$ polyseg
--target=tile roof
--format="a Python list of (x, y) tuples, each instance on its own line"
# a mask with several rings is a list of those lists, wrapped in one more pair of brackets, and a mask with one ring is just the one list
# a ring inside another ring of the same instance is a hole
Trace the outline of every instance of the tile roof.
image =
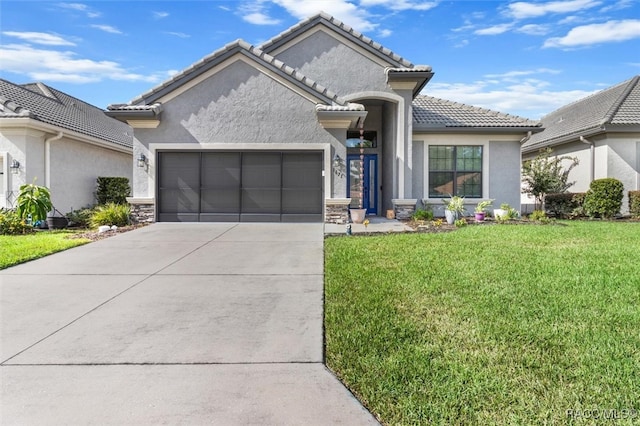
[(420, 95), (413, 100), (413, 116), (414, 130), (442, 129), (487, 128), (539, 128), (541, 123), (521, 117), (450, 101), (428, 96)]
[(533, 135), (531, 139), (523, 145), (523, 150), (529, 152), (543, 147), (558, 144), (569, 140), (599, 132), (611, 125), (623, 126), (640, 124), (640, 74), (630, 79), (560, 108), (543, 117), (541, 121), (545, 130), (539, 134)]
[(302, 21), (271, 39), (261, 44), (259, 48), (264, 51), (269, 52), (283, 44), (297, 33), (303, 31), (319, 22), (321, 22), (355, 39), (359, 44), (380, 56), (384, 56), (389, 61), (396, 64), (398, 67), (409, 68), (413, 68), (413, 64), (395, 53), (343, 23), (327, 13), (322, 12), (318, 14)]
[[(165, 82), (138, 97), (130, 102), (130, 105), (151, 104), (176, 88), (195, 78), (236, 53), (241, 53), (249, 56), (271, 68), (282, 73), (293, 81), (304, 87), (329, 103), (334, 103), (340, 105), (346, 105), (345, 101), (338, 97), (338, 95), (313, 80), (308, 78), (296, 70), (288, 66), (281, 61), (242, 40), (236, 40), (200, 60)], [(122, 106), (112, 105), (110, 109)]]
[(116, 120), (106, 116), (101, 109), (80, 100), (41, 83), (34, 83), (18, 85), (0, 78), (0, 119), (23, 118), (28, 118), (99, 139), (128, 148), (132, 147), (132, 133), (128, 126)]

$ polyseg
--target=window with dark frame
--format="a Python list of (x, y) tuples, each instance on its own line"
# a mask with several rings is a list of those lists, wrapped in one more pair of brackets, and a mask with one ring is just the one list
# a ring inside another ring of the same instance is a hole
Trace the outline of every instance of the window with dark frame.
[(482, 198), (482, 146), (471, 145), (467, 146), (461, 145), (430, 145), (428, 153), (429, 175), (429, 197), (448, 197), (454, 195), (475, 198)]
[(346, 148), (359, 148), (361, 143), (363, 144), (362, 148), (377, 148), (377, 131), (363, 131), (363, 141), (361, 142), (359, 130), (348, 130), (347, 133)]

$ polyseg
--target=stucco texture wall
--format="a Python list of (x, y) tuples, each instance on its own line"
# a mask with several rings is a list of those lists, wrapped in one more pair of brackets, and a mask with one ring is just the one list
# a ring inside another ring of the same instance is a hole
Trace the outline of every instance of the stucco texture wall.
[(132, 171), (132, 157), (130, 153), (122, 153), (70, 139), (64, 138), (51, 143), (50, 152), (50, 188), (54, 206), (63, 214), (75, 209), (95, 204), (96, 178), (104, 176), (112, 176), (127, 177), (131, 183)]
[[(428, 199), (428, 181), (429, 167), (428, 154), (430, 145), (483, 145), (483, 195), (482, 199), (494, 199), (494, 207), (498, 207), (502, 203), (508, 203), (516, 209), (520, 209), (520, 143), (521, 135), (479, 134), (414, 134), (413, 165), (413, 179), (423, 179), (422, 183), (413, 183), (414, 198), (425, 201), (434, 208), (434, 213), (440, 216), (444, 215), (443, 206), (440, 198)], [(475, 205), (481, 199), (468, 199), (465, 205), (468, 212), (472, 213)], [(421, 176), (417, 175), (421, 172)]]
[(274, 56), (293, 67), (300, 70), (303, 74), (343, 96), (348, 94), (366, 91), (380, 91), (393, 92), (386, 83), (386, 79), (384, 71), (385, 65), (375, 62), (349, 46), (344, 39), (340, 39), (323, 31), (317, 31)]

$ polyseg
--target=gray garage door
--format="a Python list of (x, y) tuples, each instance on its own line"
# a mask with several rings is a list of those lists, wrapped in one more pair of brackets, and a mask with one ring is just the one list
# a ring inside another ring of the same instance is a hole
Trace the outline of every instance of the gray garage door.
[(247, 152), (206, 152), (159, 152), (157, 160), (158, 170), (158, 222), (280, 222), (321, 222), (323, 218), (323, 178), (322, 173), (323, 151)]

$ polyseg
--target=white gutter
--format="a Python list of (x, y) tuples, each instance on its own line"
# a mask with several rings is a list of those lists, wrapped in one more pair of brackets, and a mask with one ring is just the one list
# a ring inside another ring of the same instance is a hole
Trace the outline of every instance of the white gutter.
[(45, 179), (44, 186), (50, 189), (50, 181), (51, 183), (50, 174), (50, 150), (51, 142), (61, 139), (63, 136), (63, 132), (59, 131), (57, 134), (49, 138), (45, 139), (44, 144), (44, 171)]
[(590, 145), (590, 179), (591, 183), (594, 180), (595, 176), (595, 146), (594, 142), (587, 139), (583, 136), (580, 136), (579, 140), (583, 143)]

